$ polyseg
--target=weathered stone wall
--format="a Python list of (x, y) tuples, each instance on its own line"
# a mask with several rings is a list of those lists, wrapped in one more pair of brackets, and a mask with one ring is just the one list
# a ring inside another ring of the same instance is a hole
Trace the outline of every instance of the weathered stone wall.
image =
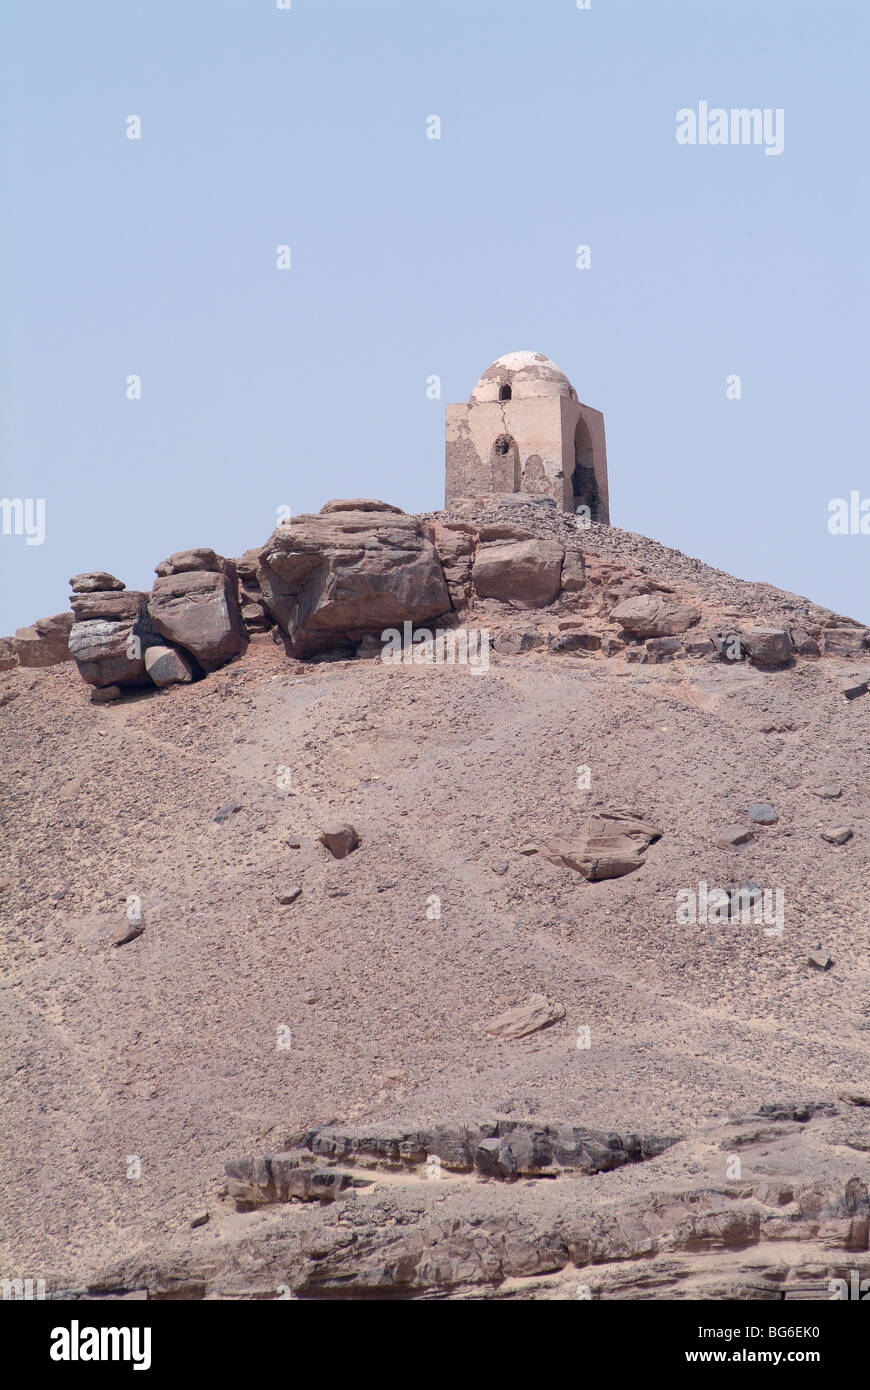
[[(511, 490), (552, 497), (559, 509), (573, 511), (572, 479), (575, 465), (575, 436), (578, 420), (583, 420), (589, 435), (589, 458), (597, 492), (597, 502), (591, 519), (609, 524), (609, 513), (604, 421), (603, 414), (564, 395), (447, 405), (446, 412), (446, 504), (448, 508), (460, 497), (489, 496)], [(515, 487), (505, 471), (493, 468), (493, 448), (497, 440), (506, 436), (516, 443), (519, 456), (519, 487)]]
[(448, 507), (459, 496), (484, 495), (510, 490), (492, 476), (492, 450), (496, 440), (504, 434), (516, 441), (519, 454), (521, 482), (519, 490), (553, 497), (559, 507), (564, 506), (562, 405), (575, 405), (556, 396), (543, 398), (451, 405), (447, 407), (446, 463), (446, 497)]

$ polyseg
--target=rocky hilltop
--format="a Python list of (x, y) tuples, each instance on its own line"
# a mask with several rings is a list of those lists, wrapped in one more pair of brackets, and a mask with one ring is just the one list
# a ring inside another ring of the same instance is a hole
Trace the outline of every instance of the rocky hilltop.
[(828, 1298), (831, 1278), (870, 1277), (870, 952), (866, 908), (870, 835), (870, 630), (798, 596), (739, 580), (646, 539), (509, 497), (459, 500), (451, 510), (413, 518), (380, 501), (339, 501), (278, 527), (265, 544), (233, 559), (196, 547), (161, 561), (150, 593), (97, 569), (73, 577), (71, 610), (0, 642), (4, 1070), (4, 1271), (46, 1278), (53, 1297)]

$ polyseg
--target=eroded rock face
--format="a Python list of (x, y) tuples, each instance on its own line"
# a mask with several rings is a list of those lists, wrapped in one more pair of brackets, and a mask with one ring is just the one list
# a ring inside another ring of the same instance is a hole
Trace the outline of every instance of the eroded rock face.
[(321, 514), (329, 514), (339, 512), (387, 512), (399, 515), (404, 515), (400, 508), (394, 506), (375, 499), (334, 499), (327, 502), (321, 509)]
[(156, 632), (193, 655), (204, 671), (215, 670), (243, 650), (246, 640), (235, 583), (222, 570), (184, 570), (157, 578), (147, 607)]
[(15, 635), (13, 649), (17, 657), (18, 664), (24, 667), (43, 667), (55, 665), (73, 659), (69, 647), (69, 636), (73, 621), (73, 614), (63, 613), (39, 619), (30, 627), (19, 628)]
[[(293, 1221), (267, 1219), (197, 1248), (187, 1229), (168, 1247), (165, 1239), (95, 1273), (86, 1288), (65, 1291), (71, 1299), (136, 1289), (161, 1298), (239, 1297), (239, 1289), (280, 1298), (289, 1287), (298, 1297), (505, 1297), (507, 1282), (521, 1277), (527, 1282), (507, 1296), (528, 1299), (625, 1298), (798, 1299), (860, 1296), (851, 1289), (870, 1275), (870, 1197), (863, 1172), (864, 1126), (855, 1107), (866, 1104), (866, 1087), (841, 1106), (775, 1102), (690, 1135), (687, 1143), (667, 1135), (610, 1132), (534, 1119), (451, 1120), (428, 1128), (319, 1126), (288, 1139), (287, 1152), (234, 1159), (226, 1168), (228, 1196), (244, 1210), (296, 1199)], [(374, 1203), (357, 1201), (345, 1188), (377, 1179), (388, 1172)], [(722, 1182), (724, 1156), (740, 1152), (745, 1177), (738, 1183)], [(482, 1184), (473, 1186), (455, 1176), (474, 1172)]]
[(285, 1201), (334, 1200), (345, 1188), (373, 1181), (380, 1171), (402, 1172), (436, 1163), (449, 1173), (477, 1173), (500, 1181), (571, 1174), (580, 1176), (612, 1171), (625, 1165), (650, 1161), (680, 1141), (677, 1137), (610, 1133), (569, 1124), (506, 1118), (487, 1121), (445, 1123), (426, 1129), (396, 1131), (380, 1127), (363, 1131), (345, 1130), (335, 1125), (319, 1126), (295, 1137), (294, 1146), (279, 1154), (245, 1156), (225, 1164), (228, 1192), (239, 1210)]
[(290, 1152), (270, 1156), (260, 1155), (230, 1161), (225, 1167), (228, 1195), (234, 1199), (238, 1211), (252, 1210), (259, 1206), (277, 1202), (286, 1202), (294, 1199), (304, 1201), (332, 1201), (348, 1187), (363, 1185), (349, 1174), (332, 1169), (318, 1168), (305, 1161), (305, 1156)]
[(261, 552), (257, 576), (270, 612), (290, 640), (292, 653), (302, 656), (337, 648), (355, 646), (367, 635), (376, 635), (388, 628), (401, 628), (404, 622), (420, 623), (448, 612), (452, 606), (444, 575), (432, 542), (424, 534), (419, 520), (380, 503), (366, 501), (362, 507), (352, 509), (349, 503), (332, 502), (318, 515), (302, 515), (278, 527)]
[(266, 631), (274, 624), (257, 577), (259, 561), (259, 550), (255, 548), (245, 552), (233, 562), (238, 576), (241, 613), (246, 630), (250, 634)]
[(424, 532), (434, 545), (442, 566), (452, 606), (457, 612), (467, 608), (472, 596), (471, 572), (477, 535), (476, 528), (470, 523), (455, 521), (448, 523), (426, 522)]
[(675, 601), (658, 594), (646, 594), (626, 599), (613, 609), (610, 616), (626, 631), (636, 637), (662, 637), (680, 635), (700, 620), (700, 610), (692, 606)]

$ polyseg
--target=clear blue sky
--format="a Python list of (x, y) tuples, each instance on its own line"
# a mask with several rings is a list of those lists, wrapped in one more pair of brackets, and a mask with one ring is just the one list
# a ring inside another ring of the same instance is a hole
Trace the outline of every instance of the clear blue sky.
[[(231, 556), (267, 539), (280, 505), (315, 511), (330, 497), (372, 495), (414, 511), (443, 504), (443, 404), (466, 399), (481, 371), (498, 355), (526, 347), (550, 355), (607, 422), (612, 519), (749, 579), (764, 579), (870, 622), (870, 536), (828, 534), (828, 500), (857, 489), (868, 498), (867, 78), (868, 0), (597, 0), (584, 12), (571, 0), (404, 0), (400, 3), (246, 0), (6, 0), (2, 7), (5, 227), (3, 237), (2, 496), (46, 499), (46, 541), (0, 534), (0, 634), (67, 607), (71, 573), (107, 567), (133, 587), (151, 587), (154, 565), (178, 548), (207, 544)], [(699, 104), (783, 108), (785, 149), (677, 145), (676, 110)], [(592, 270), (575, 268), (577, 244), (592, 246)], [(741, 375), (743, 400), (726, 400), (728, 374)], [(142, 400), (126, 400), (126, 378), (141, 375)], [(278, 245), (291, 245), (292, 270), (275, 268)], [(426, 399), (428, 375), (442, 377), (442, 400)], [(142, 118), (142, 140), (126, 139), (127, 116)], [(441, 118), (442, 140), (426, 139), (426, 118)]]

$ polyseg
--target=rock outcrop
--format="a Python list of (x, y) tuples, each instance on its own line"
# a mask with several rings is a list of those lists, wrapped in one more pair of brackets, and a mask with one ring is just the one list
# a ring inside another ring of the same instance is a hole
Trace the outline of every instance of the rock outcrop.
[[(70, 582), (73, 588), (71, 602), (74, 618), (69, 637), (69, 649), (84, 680), (94, 687), (122, 687), (149, 684), (143, 653), (155, 635), (148, 615), (148, 595), (143, 592), (126, 590), (120, 580), (104, 572), (97, 571), (74, 577)], [(105, 583), (105, 589), (97, 589), (97, 583)]]
[(457, 613), (467, 609), (472, 599), (472, 587), (471, 574), (477, 531), (471, 523), (455, 520), (450, 522), (440, 523), (428, 522), (424, 524), (424, 533), (434, 545), (442, 567), (452, 607)]
[(261, 552), (257, 577), (270, 612), (289, 639), (291, 654), (304, 656), (331, 649), (353, 650), (367, 635), (380, 635), (384, 630), (435, 618), (451, 610), (450, 596), (434, 545), (424, 534), (419, 520), (381, 502), (330, 502), (318, 515), (303, 515), (277, 527)]
[[(427, 624), (449, 631), (480, 623), (497, 660), (543, 649), (549, 657), (611, 659), (652, 666), (684, 661), (747, 662), (769, 674), (803, 661), (848, 657), (859, 663), (870, 657), (870, 630), (846, 618), (762, 585), (766, 609), (757, 612), (748, 604), (709, 603), (695, 583), (683, 584), (700, 564), (658, 547), (666, 561), (660, 578), (648, 564), (622, 562), (606, 552), (620, 533), (599, 526), (590, 545), (588, 528), (526, 493), (467, 500), (452, 513), (415, 517), (376, 499), (331, 500), (319, 512), (279, 524), (267, 543), (231, 561), (207, 546), (178, 551), (158, 565), (152, 594), (130, 592), (108, 571), (91, 571), (73, 577), (72, 614), (49, 618), (0, 641), (0, 671), (76, 658), (81, 674), (93, 687), (177, 684), (199, 679), (242, 654), (249, 639), (278, 628), (289, 656), (304, 659), (385, 656), (384, 633), (398, 631), (405, 648), (419, 635), (421, 664), (436, 648)], [(843, 698), (852, 702), (870, 689), (865, 670), (834, 672)], [(528, 615), (521, 630), (505, 622), (517, 610)], [(177, 654), (148, 657), (144, 653), (157, 645)]]
[(439, 1166), (452, 1173), (478, 1172), (496, 1180), (597, 1174), (655, 1158), (680, 1141), (677, 1137), (611, 1133), (567, 1124), (505, 1118), (486, 1121), (441, 1124), (433, 1127), (397, 1132), (384, 1126), (359, 1132), (332, 1125), (319, 1126), (297, 1136), (293, 1147), (279, 1154), (248, 1156), (230, 1161), (225, 1167), (229, 1194), (239, 1211), (278, 1202), (333, 1200), (349, 1186), (371, 1183), (379, 1173), (411, 1173), (415, 1168)]
[[(858, 1299), (870, 1273), (868, 1185), (837, 1140), (839, 1120), (821, 1108), (771, 1105), (705, 1130), (691, 1139), (611, 1132), (523, 1119), (445, 1123), (415, 1130), (376, 1126), (365, 1131), (323, 1125), (296, 1136), (287, 1151), (238, 1158), (225, 1165), (227, 1196), (241, 1212), (262, 1209), (256, 1227), (237, 1228), (199, 1248), (182, 1232), (175, 1245), (153, 1246), (101, 1270), (86, 1288), (68, 1289), (65, 1296), (78, 1299), (110, 1291), (139, 1291), (150, 1298), (256, 1297), (425, 1298), (536, 1300), (683, 1298), (755, 1301)], [(746, 1176), (723, 1180), (721, 1169), (739, 1153)], [(269, 1206), (289, 1201), (298, 1204), (292, 1220)], [(692, 1176), (674, 1176), (681, 1157)]]
[(73, 621), (73, 616), (67, 613), (39, 619), (31, 626), (17, 629), (11, 647), (21, 667), (38, 667), (53, 666), (72, 659), (72, 654), (69, 649), (69, 636)]

